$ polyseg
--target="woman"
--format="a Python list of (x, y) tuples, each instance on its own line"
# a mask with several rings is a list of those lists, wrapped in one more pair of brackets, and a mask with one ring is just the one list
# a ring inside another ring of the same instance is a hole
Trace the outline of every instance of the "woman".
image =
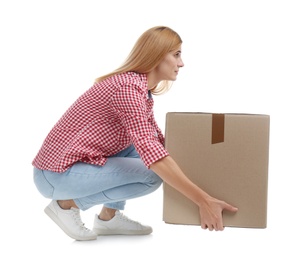
[[(48, 135), (33, 162), (34, 170), (34, 182), (43, 196), (53, 200), (45, 209), (46, 214), (68, 235), (77, 240), (89, 240), (96, 239), (98, 235), (120, 234), (135, 235), (143, 235), (152, 233), (152, 228), (141, 224), (126, 217), (119, 211), (124, 209), (126, 200), (148, 194), (154, 191), (165, 181), (198, 205), (200, 213), (202, 228), (212, 230), (223, 230), (222, 211), (227, 210), (235, 212), (237, 208), (210, 196), (189, 180), (164, 148), (164, 138), (154, 118), (152, 94), (161, 94), (169, 88), (170, 82), (175, 81), (180, 68), (184, 66), (181, 56), (181, 47), (182, 41), (178, 34), (168, 27), (158, 26), (145, 31), (138, 40), (124, 64), (113, 72), (97, 79), (94, 85), (78, 98), (55, 125)], [(85, 227), (80, 216), (80, 210), (86, 210), (92, 206), (104, 204), (100, 214), (96, 215), (92, 231)]]

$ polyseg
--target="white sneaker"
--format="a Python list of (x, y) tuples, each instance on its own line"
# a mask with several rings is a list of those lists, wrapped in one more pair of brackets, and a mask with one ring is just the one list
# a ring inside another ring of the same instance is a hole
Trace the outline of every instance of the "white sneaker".
[(84, 224), (81, 219), (80, 214), (80, 210), (75, 208), (70, 208), (72, 209), (66, 210), (62, 209), (58, 204), (56, 200), (53, 200), (45, 209), (44, 211), (67, 235), (76, 240), (93, 240), (97, 238), (97, 235), (92, 231), (85, 227)]
[(95, 217), (93, 231), (98, 235), (147, 235), (151, 233), (152, 233), (152, 228), (148, 226), (143, 225), (138, 222), (132, 220), (127, 217), (121, 213), (117, 210), (115, 213), (115, 215), (112, 219), (108, 221), (104, 221), (99, 218), (97, 214)]

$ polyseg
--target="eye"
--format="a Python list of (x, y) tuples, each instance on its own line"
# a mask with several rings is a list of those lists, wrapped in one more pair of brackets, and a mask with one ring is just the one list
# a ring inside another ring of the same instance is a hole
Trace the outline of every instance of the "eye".
[(179, 51), (175, 53), (174, 56), (178, 58), (181, 56), (181, 51)]

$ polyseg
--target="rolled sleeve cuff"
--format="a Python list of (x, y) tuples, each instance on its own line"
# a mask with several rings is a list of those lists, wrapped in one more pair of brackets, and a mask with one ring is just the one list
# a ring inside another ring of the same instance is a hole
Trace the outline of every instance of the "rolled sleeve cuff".
[(135, 144), (135, 146), (142, 160), (148, 169), (150, 166), (150, 165), (159, 160), (169, 155), (168, 151), (167, 151), (161, 143), (150, 141), (152, 142), (148, 142), (140, 144), (139, 145)]

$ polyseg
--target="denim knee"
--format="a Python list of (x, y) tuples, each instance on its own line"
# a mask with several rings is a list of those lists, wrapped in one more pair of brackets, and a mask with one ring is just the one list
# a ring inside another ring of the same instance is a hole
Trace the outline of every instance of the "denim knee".
[(152, 180), (151, 183), (151, 187), (152, 187), (156, 188), (154, 190), (158, 189), (161, 185), (163, 182), (163, 181), (158, 175), (153, 172), (153, 174), (151, 176)]
[(33, 176), (34, 182), (38, 190), (43, 196), (47, 198), (52, 199), (54, 190), (54, 188), (48, 181), (45, 177), (43, 170), (38, 169), (34, 167), (33, 174), (34, 174)]

